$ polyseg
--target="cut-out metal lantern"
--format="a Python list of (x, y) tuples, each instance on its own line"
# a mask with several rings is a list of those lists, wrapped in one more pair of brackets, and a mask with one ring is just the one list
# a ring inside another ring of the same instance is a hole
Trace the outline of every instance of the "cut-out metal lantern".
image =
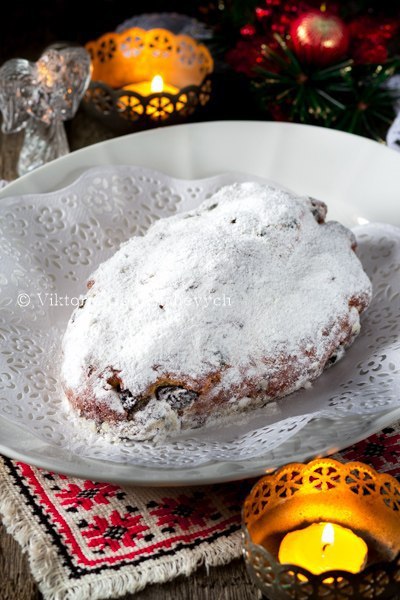
[(322, 458), (306, 464), (295, 463), (287, 465), (259, 480), (248, 495), (243, 507), (243, 551), (247, 569), (253, 581), (266, 597), (272, 600), (312, 600), (322, 598), (326, 600), (386, 600), (399, 598), (400, 590), (400, 483), (392, 476), (378, 473), (367, 465), (357, 462), (343, 464), (330, 458)]
[(25, 134), (18, 164), (18, 174), (22, 175), (58, 157), (68, 153), (69, 149), (63, 122), (73, 117), (90, 81), (90, 57), (84, 48), (73, 47), (60, 50), (47, 49), (35, 63), (24, 59), (12, 59), (3, 64), (0, 70), (0, 109), (3, 116), (2, 131), (7, 134), (24, 130)]
[(176, 35), (164, 28), (145, 30), (138, 27), (134, 27), (119, 33), (114, 32), (105, 34), (95, 41), (89, 42), (86, 46), (92, 61), (92, 80), (85, 96), (85, 105), (88, 110), (115, 131), (121, 132), (143, 129), (162, 124), (173, 124), (183, 122), (196, 111), (208, 102), (211, 94), (211, 74), (213, 70), (213, 60), (209, 51), (205, 45), (184, 34)]

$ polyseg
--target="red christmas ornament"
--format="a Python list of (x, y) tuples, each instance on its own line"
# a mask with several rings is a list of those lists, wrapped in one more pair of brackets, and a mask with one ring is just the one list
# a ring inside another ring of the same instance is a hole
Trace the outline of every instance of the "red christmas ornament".
[(337, 16), (320, 12), (312, 11), (301, 15), (291, 24), (290, 33), (295, 53), (302, 62), (321, 67), (329, 66), (344, 57), (349, 47), (349, 35), (347, 27), (343, 21)]

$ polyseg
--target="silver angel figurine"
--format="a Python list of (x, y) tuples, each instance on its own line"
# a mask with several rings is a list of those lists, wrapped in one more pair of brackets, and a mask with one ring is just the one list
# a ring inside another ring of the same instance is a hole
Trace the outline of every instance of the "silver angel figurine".
[(22, 175), (56, 158), (68, 153), (69, 149), (63, 122), (73, 117), (89, 84), (91, 67), (89, 54), (82, 48), (71, 47), (60, 50), (50, 49), (44, 52), (37, 62), (33, 63), (24, 59), (10, 59), (0, 69), (0, 109), (3, 116), (2, 131), (7, 134), (25, 130), (24, 140), (18, 163), (18, 174)]

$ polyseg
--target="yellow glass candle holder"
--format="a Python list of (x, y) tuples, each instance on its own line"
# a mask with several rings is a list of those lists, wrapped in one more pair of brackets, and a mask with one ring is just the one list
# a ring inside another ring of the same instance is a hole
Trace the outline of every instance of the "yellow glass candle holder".
[(165, 29), (145, 30), (135, 27), (120, 33), (114, 32), (105, 34), (95, 41), (86, 44), (92, 63), (92, 79), (84, 100), (85, 108), (115, 131), (123, 132), (146, 128), (161, 124), (173, 124), (183, 122), (209, 101), (211, 93), (211, 75), (213, 71), (213, 60), (207, 47), (184, 34), (176, 35)]
[(329, 458), (315, 460), (307, 464), (289, 464), (258, 481), (246, 499), (243, 510), (243, 551), (247, 569), (253, 581), (269, 600), (308, 600), (322, 598), (326, 600), (378, 600), (398, 599), (400, 592), (400, 484), (391, 476), (378, 473), (367, 465), (356, 462), (344, 464)]

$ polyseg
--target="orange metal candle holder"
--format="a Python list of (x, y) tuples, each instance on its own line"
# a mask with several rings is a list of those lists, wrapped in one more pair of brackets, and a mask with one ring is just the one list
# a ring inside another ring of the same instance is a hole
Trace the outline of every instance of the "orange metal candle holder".
[[(258, 481), (246, 499), (243, 510), (243, 551), (247, 569), (253, 581), (269, 600), (308, 600), (320, 598), (327, 600), (348, 600), (396, 599), (400, 597), (400, 484), (391, 476), (377, 473), (374, 469), (362, 463), (354, 462), (344, 464), (329, 458), (315, 460), (307, 464), (289, 464)], [(350, 529), (368, 544), (368, 560), (364, 570), (354, 574), (346, 571), (329, 571), (316, 575), (304, 568), (289, 564), (280, 564), (278, 558), (279, 547), (284, 537), (288, 532), (302, 529), (316, 522), (330, 522)]]
[[(92, 63), (92, 79), (84, 100), (84, 106), (92, 114), (101, 120), (112, 129), (120, 133), (156, 126), (162, 124), (175, 124), (185, 121), (208, 102), (211, 94), (211, 74), (213, 70), (213, 60), (208, 49), (187, 35), (176, 35), (165, 29), (155, 29), (147, 31), (135, 27), (120, 33), (106, 33), (97, 40), (86, 44)], [(165, 84), (178, 88), (174, 94), (164, 91), (143, 95), (134, 89), (123, 89), (137, 83), (151, 81), (155, 75), (161, 75)]]

